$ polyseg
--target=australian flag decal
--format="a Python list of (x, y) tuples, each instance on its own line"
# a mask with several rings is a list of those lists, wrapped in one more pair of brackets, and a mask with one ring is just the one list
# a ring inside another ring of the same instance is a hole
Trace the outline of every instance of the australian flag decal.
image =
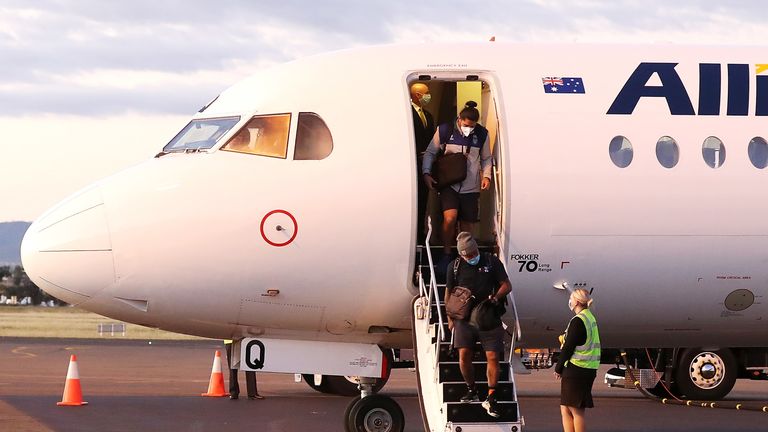
[(582, 77), (543, 77), (542, 81), (545, 93), (554, 93), (577, 94), (585, 94), (585, 89)]

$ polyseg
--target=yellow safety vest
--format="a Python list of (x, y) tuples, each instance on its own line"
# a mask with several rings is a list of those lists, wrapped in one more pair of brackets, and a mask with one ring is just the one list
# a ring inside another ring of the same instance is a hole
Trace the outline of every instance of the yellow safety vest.
[[(588, 369), (598, 369), (600, 364), (601, 352), (601, 347), (599, 333), (595, 317), (589, 309), (584, 309), (576, 316), (584, 322), (587, 334), (586, 342), (582, 345), (576, 347), (574, 353), (569, 361), (573, 364), (580, 367)], [(568, 365), (568, 361), (564, 364)]]

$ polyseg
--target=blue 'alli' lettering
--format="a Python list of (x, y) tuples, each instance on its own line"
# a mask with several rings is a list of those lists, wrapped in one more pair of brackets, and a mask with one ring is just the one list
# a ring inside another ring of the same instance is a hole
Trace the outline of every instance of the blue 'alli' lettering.
[[(641, 98), (646, 97), (664, 97), (672, 115), (696, 115), (693, 105), (683, 82), (675, 69), (678, 63), (641, 63), (631, 75), (608, 110), (607, 114), (632, 114)], [(722, 87), (722, 68), (720, 64), (702, 63), (699, 67), (699, 90), (698, 115), (720, 115), (720, 107)], [(732, 116), (747, 116), (749, 109), (750, 77), (748, 64), (728, 64), (727, 115)], [(755, 116), (768, 116), (768, 75), (756, 75), (756, 91)], [(646, 84), (654, 74), (658, 75), (661, 86), (650, 86)]]

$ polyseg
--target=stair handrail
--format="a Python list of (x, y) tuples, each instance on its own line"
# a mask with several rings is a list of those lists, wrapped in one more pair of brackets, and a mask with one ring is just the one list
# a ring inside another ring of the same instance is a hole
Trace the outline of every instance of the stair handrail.
[(500, 185), (498, 169), (498, 166), (495, 158), (493, 158), (492, 165), (493, 176), (494, 184), (495, 208), (497, 219), (500, 218), (502, 211), (502, 203), (499, 184)]
[(438, 316), (438, 337), (440, 341), (445, 341), (445, 335), (443, 327), (443, 315), (439, 303), (439, 299), (432, 255), (429, 241), (431, 237), (433, 229), (432, 226), (431, 216), (427, 216), (427, 220), (428, 228), (427, 235), (425, 239), (425, 246), (427, 253), (428, 262), (430, 270), (430, 292), (428, 296), (428, 302), (430, 306), (430, 313), (426, 316), (431, 317), (431, 311), (432, 299), (434, 299)]
[[(517, 388), (512, 365), (515, 351), (515, 342), (520, 341), (522, 336), (520, 323), (513, 291), (507, 294), (508, 302), (511, 306), (515, 318), (514, 325), (515, 327), (510, 346), (510, 350), (508, 360), (509, 374), (513, 387), (513, 396), (515, 401), (518, 401)], [(517, 405), (517, 419), (520, 420), (520, 413), (519, 402)]]
[(512, 347), (514, 348), (515, 341), (520, 341), (522, 337), (521, 327), (519, 321), (519, 317), (513, 291), (509, 291), (511, 292), (507, 294), (508, 305), (509, 304), (511, 305), (514, 316), (514, 336), (512, 340)]

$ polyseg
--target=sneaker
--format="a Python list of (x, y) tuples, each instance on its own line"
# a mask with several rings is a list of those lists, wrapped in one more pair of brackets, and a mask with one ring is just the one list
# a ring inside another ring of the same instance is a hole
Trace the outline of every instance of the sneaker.
[(460, 402), (463, 403), (478, 402), (479, 400), (478, 394), (477, 394), (476, 390), (470, 389), (468, 389), (466, 394), (460, 399)]
[(496, 419), (502, 415), (498, 409), (496, 399), (494, 395), (489, 395), (487, 399), (482, 403), (482, 407), (485, 408), (488, 414)]

